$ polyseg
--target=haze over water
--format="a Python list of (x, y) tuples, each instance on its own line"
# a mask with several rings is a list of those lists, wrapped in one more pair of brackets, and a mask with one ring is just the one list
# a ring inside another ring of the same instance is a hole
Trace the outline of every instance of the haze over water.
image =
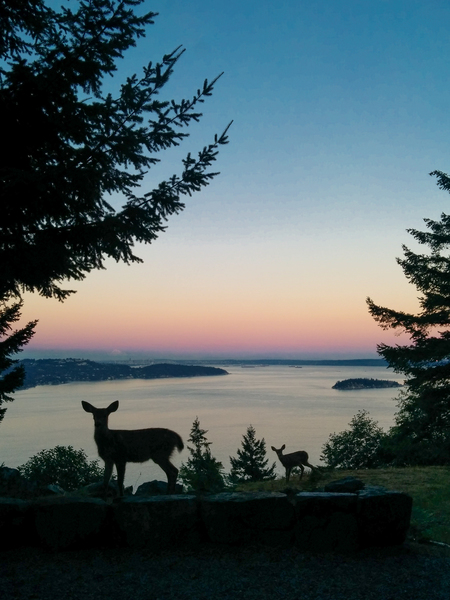
[[(111, 415), (109, 425), (113, 429), (135, 429), (149, 427), (165, 427), (178, 431), (185, 443), (185, 451), (174, 455), (174, 463), (178, 466), (188, 458), (187, 442), (193, 421), (197, 415), (202, 428), (208, 430), (207, 437), (211, 443), (212, 454), (223, 462), (226, 472), (230, 469), (229, 456), (235, 456), (248, 426), (254, 425), (258, 440), (264, 437), (270, 464), (277, 459), (270, 447), (286, 444), (286, 451), (307, 450), (312, 464), (320, 464), (321, 449), (331, 433), (348, 429), (348, 422), (359, 409), (366, 409), (384, 429), (392, 425), (399, 390), (394, 388), (350, 391), (333, 391), (332, 386), (339, 380), (361, 377), (402, 381), (401, 377), (383, 367), (305, 366), (298, 368), (275, 366), (248, 368), (226, 366), (227, 376), (184, 379), (134, 380), (68, 384), (55, 386), (41, 386), (16, 393), (14, 402), (9, 404), (4, 421), (0, 426), (0, 462), (10, 467), (21, 465), (39, 451), (61, 445), (71, 445), (76, 449), (83, 448), (91, 459), (98, 458), (93, 436), (94, 428), (92, 417), (81, 408), (81, 400), (86, 400), (98, 407), (104, 407), (118, 399), (120, 403), (119, 410)], [(165, 480), (165, 474), (152, 462), (142, 464), (128, 464), (125, 483), (135, 487), (146, 481), (157, 479)], [(284, 473), (282, 467), (277, 463), (278, 474)]]

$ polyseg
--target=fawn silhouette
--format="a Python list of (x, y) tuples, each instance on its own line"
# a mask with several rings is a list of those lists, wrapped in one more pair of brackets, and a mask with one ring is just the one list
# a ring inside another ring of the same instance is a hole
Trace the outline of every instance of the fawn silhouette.
[(120, 495), (124, 495), (124, 478), (127, 461), (141, 463), (152, 459), (166, 473), (168, 482), (168, 494), (174, 493), (178, 470), (169, 460), (176, 447), (180, 453), (184, 447), (182, 439), (176, 432), (163, 428), (153, 428), (134, 430), (112, 430), (108, 428), (108, 416), (119, 408), (119, 401), (112, 402), (107, 408), (96, 408), (88, 402), (82, 401), (83, 409), (93, 415), (95, 428), (94, 433), (94, 439), (96, 443), (99, 456), (105, 461), (104, 484), (106, 490), (115, 464), (116, 468)]
[(283, 455), (283, 451), (285, 448), (285, 444), (279, 449), (277, 449), (273, 446), (271, 446), (271, 450), (275, 451), (280, 461), (285, 468), (286, 474), (286, 483), (289, 482), (290, 475), (292, 468), (298, 466), (301, 470), (300, 480), (303, 476), (304, 466), (308, 466), (311, 470), (315, 470), (316, 468), (308, 462), (309, 458), (307, 451), (299, 451)]

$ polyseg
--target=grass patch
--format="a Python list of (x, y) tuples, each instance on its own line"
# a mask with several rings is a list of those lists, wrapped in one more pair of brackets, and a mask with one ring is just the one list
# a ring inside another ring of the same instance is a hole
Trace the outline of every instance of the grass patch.
[[(412, 538), (432, 540), (450, 544), (450, 467), (430, 466), (426, 467), (413, 467), (347, 471), (348, 470), (336, 470), (330, 471), (323, 469), (320, 475), (306, 476), (300, 481), (298, 476), (291, 477), (288, 490), (309, 491), (317, 491), (322, 489), (328, 482), (348, 476), (359, 478), (367, 484), (384, 486), (388, 489), (408, 493), (413, 499), (413, 506), (410, 533)], [(283, 492), (287, 491), (285, 478), (277, 480), (242, 484), (237, 487), (237, 491), (276, 491)]]

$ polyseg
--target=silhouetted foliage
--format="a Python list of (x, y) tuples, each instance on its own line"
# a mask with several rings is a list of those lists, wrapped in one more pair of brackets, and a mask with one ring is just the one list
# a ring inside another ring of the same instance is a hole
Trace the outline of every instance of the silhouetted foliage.
[[(428, 252), (419, 255), (403, 245), (404, 258), (397, 260), (408, 280), (417, 288), (421, 295), (419, 299), (420, 310), (415, 314), (389, 309), (375, 304), (371, 299), (367, 300), (370, 313), (383, 329), (392, 329), (405, 332), (410, 338), (410, 344), (390, 346), (385, 344), (378, 345), (378, 352), (396, 372), (406, 374), (405, 389), (399, 397), (399, 411), (395, 417), (396, 425), (392, 432), (401, 451), (402, 461), (408, 464), (448, 464), (450, 460), (450, 258), (450, 216), (442, 213), (440, 221), (425, 219), (427, 231), (407, 230), (418, 243), (428, 247)], [(439, 170), (430, 174), (436, 176), (440, 188), (450, 193), (450, 178)]]
[[(23, 329), (13, 330), (13, 324), (19, 320), (21, 315), (22, 302), (18, 302), (8, 306), (0, 301), (0, 407), (5, 402), (10, 402), (14, 399), (9, 395), (22, 386), (25, 376), (25, 372), (22, 365), (17, 365), (19, 359), (13, 359), (12, 356), (20, 352), (29, 341), (34, 334), (34, 328), (37, 322), (35, 321), (29, 322)], [(6, 408), (0, 408), (0, 421), (1, 422), (5, 416)]]
[[(153, 22), (156, 13), (137, 14), (136, 9), (144, 0), (85, 0), (54, 10), (40, 0), (5, 1), (0, 10), (0, 124), (3, 152), (0, 168), (0, 205), (2, 209), (0, 228), (0, 298), (19, 297), (24, 290), (63, 300), (72, 291), (60, 288), (64, 280), (81, 280), (93, 269), (103, 268), (106, 257), (127, 263), (141, 262), (132, 249), (135, 242), (151, 243), (164, 231), (167, 218), (183, 210), (182, 196), (198, 191), (217, 174), (208, 170), (216, 157), (220, 145), (227, 143), (226, 131), (193, 157), (190, 153), (183, 159), (181, 173), (161, 182), (148, 192), (138, 195), (137, 191), (147, 171), (158, 162), (157, 153), (180, 144), (188, 134), (183, 129), (201, 117), (198, 107), (212, 92), (217, 78), (210, 82), (206, 80), (190, 99), (162, 100), (159, 96), (184, 51), (180, 47), (162, 57), (161, 61), (144, 66), (142, 74), (128, 77), (115, 96), (105, 90), (104, 80), (115, 73), (117, 62)], [(119, 211), (112, 208), (118, 195), (125, 203)]]
[(236, 458), (230, 457), (231, 466), (230, 477), (231, 481), (261, 481), (275, 478), (275, 473), (276, 463), (274, 462), (271, 467), (268, 467), (269, 460), (266, 457), (266, 450), (264, 437), (260, 440), (256, 440), (256, 431), (251, 424), (247, 429), (247, 433), (243, 435), (242, 445), (242, 449), (238, 449)]
[(18, 469), (23, 476), (41, 486), (53, 484), (58, 485), (66, 491), (73, 491), (102, 479), (103, 475), (103, 470), (100, 466), (98, 460), (88, 461), (86, 453), (82, 449), (76, 450), (71, 446), (56, 446), (55, 448), (47, 450), (43, 450), (32, 457), (23, 465), (19, 466)]
[(369, 417), (369, 413), (365, 410), (361, 410), (350, 420), (350, 430), (331, 434), (328, 441), (322, 448), (321, 460), (329, 467), (347, 469), (362, 469), (375, 468), (384, 464), (386, 459), (384, 453), (383, 445), (386, 435), (376, 421)]
[(218, 492), (224, 489), (225, 485), (223, 467), (222, 463), (213, 457), (210, 450), (211, 442), (207, 441), (206, 430), (201, 429), (198, 417), (197, 416), (193, 423), (188, 441), (193, 445), (188, 447), (190, 455), (186, 463), (183, 463), (180, 469), (179, 478), (189, 489), (199, 492)]
[[(189, 152), (180, 164), (180, 174), (152, 186), (148, 192), (137, 194), (145, 175), (159, 160), (157, 153), (180, 144), (187, 135), (184, 129), (202, 117), (199, 107), (212, 92), (218, 76), (210, 82), (206, 80), (190, 99), (164, 100), (159, 97), (184, 51), (180, 46), (157, 61), (144, 65), (141, 75), (127, 77), (116, 95), (109, 93), (104, 82), (115, 73), (119, 59), (143, 36), (157, 13), (137, 14), (143, 0), (83, 0), (54, 10), (42, 0), (4, 0), (0, 5), (0, 130), (2, 134), (2, 156), (0, 162), (0, 319), (5, 325), (17, 305), (7, 306), (8, 301), (19, 298), (27, 291), (63, 300), (73, 291), (60, 287), (67, 280), (82, 280), (91, 270), (103, 268), (108, 257), (128, 264), (142, 261), (132, 250), (136, 242), (151, 243), (165, 230), (167, 218), (183, 210), (182, 197), (203, 189), (217, 173), (209, 171), (220, 146), (227, 143), (227, 129), (194, 157)], [(20, 386), (23, 376), (21, 369), (16, 369), (13, 375), (4, 376), (0, 382), (7, 395)], [(35, 322), (15, 333), (15, 352), (30, 339)], [(9, 342), (0, 351), (0, 365), (10, 363)]]

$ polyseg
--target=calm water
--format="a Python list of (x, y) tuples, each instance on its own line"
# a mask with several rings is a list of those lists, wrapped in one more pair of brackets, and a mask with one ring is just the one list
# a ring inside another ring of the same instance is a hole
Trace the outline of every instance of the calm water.
[[(331, 389), (336, 381), (356, 377), (365, 377), (401, 381), (401, 377), (384, 368), (376, 367), (305, 367), (299, 368), (272, 366), (251, 368), (225, 367), (230, 374), (222, 377), (202, 377), (187, 379), (141, 380), (65, 384), (58, 386), (42, 386), (17, 393), (13, 403), (9, 403), (5, 418), (0, 427), (0, 464), (16, 467), (41, 450), (60, 445), (72, 445), (75, 449), (83, 448), (91, 459), (97, 458), (94, 440), (92, 416), (82, 410), (81, 400), (86, 400), (98, 407), (103, 407), (116, 400), (120, 402), (119, 410), (110, 416), (110, 427), (128, 429), (150, 427), (166, 427), (177, 431), (186, 443), (194, 420), (197, 415), (202, 428), (207, 429), (213, 455), (229, 470), (229, 456), (235, 456), (249, 423), (255, 427), (258, 440), (264, 437), (269, 459), (274, 461), (276, 457), (269, 447), (286, 444), (286, 451), (307, 450), (312, 464), (320, 464), (321, 449), (331, 433), (347, 429), (350, 419), (360, 409), (366, 409), (383, 428), (392, 425), (398, 389), (382, 389), (343, 392)], [(151, 461), (142, 465), (131, 464), (127, 466), (126, 484), (135, 486), (153, 478), (164, 479), (164, 473)], [(188, 458), (187, 448), (173, 459), (177, 467)]]

